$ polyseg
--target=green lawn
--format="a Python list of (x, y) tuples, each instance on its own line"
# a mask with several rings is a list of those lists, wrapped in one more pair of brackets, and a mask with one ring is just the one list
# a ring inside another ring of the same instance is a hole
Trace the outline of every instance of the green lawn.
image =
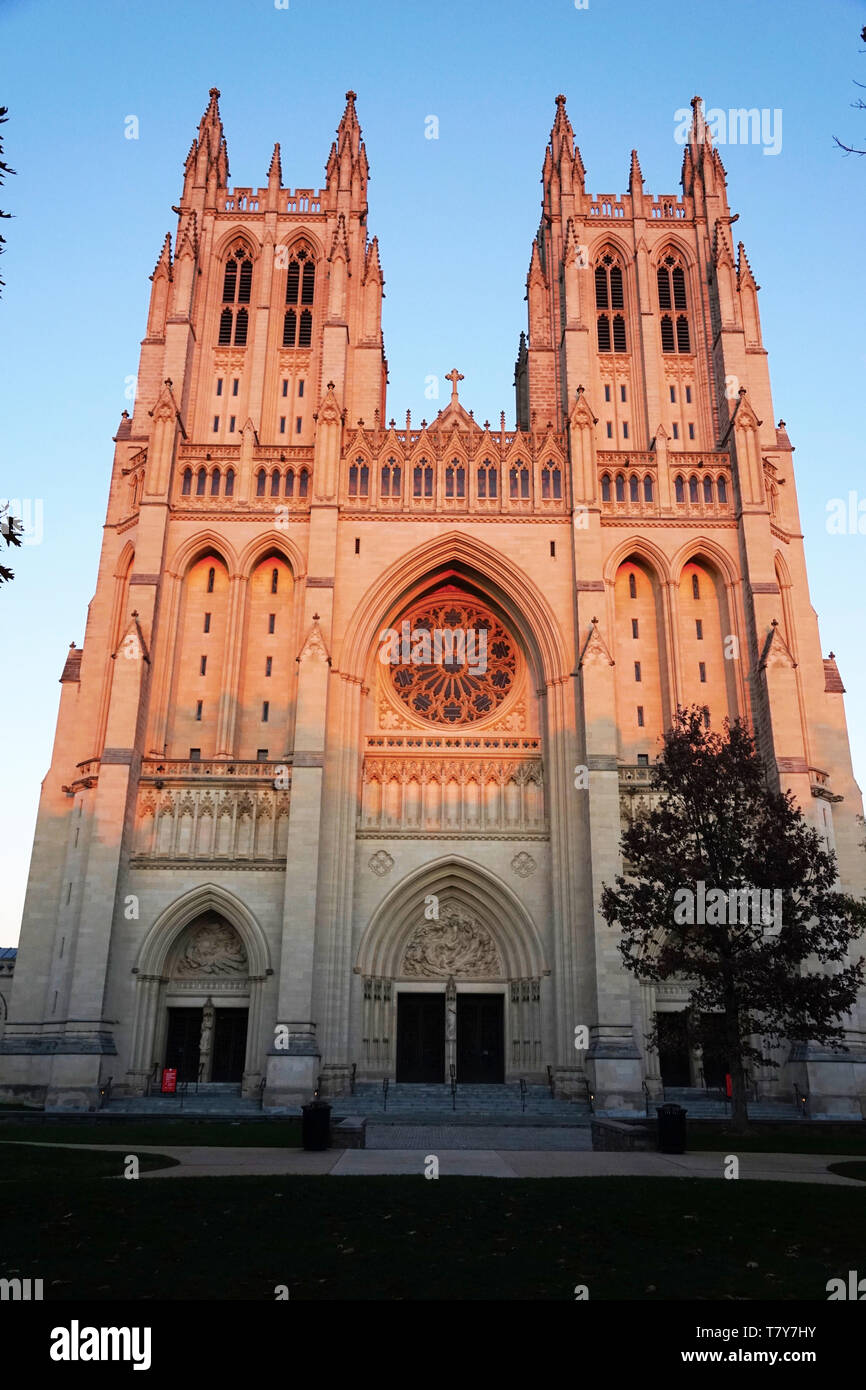
[(836, 1124), (817, 1121), (798, 1124), (762, 1126), (758, 1122), (744, 1135), (735, 1134), (729, 1125), (723, 1123), (688, 1125), (688, 1151), (723, 1151), (727, 1153), (759, 1152), (770, 1153), (813, 1153), (866, 1156), (866, 1123), (856, 1122)]
[(859, 1162), (837, 1163), (828, 1165), (828, 1170), (833, 1173), (853, 1179), (866, 1182), (866, 1161)]
[(301, 1147), (301, 1119), (290, 1118), (251, 1123), (224, 1121), (203, 1122), (192, 1119), (175, 1121), (152, 1120), (123, 1122), (117, 1121), (83, 1120), (58, 1123), (0, 1123), (0, 1145), (5, 1140), (51, 1144), (108, 1144), (233, 1147)]
[[(8, 1197), (8, 1184), (44, 1183), (48, 1182), (57, 1183), (86, 1178), (95, 1178), (123, 1175), (125, 1154), (71, 1149), (61, 1152), (55, 1149), (43, 1149), (24, 1145), (0, 1143), (0, 1185), (3, 1185), (4, 1197)], [(139, 1154), (139, 1171), (176, 1166), (178, 1161), (164, 1155), (150, 1154)]]
[(45, 1280), (46, 1299), (273, 1299), (275, 1286), (285, 1284), (294, 1300), (573, 1300), (575, 1285), (588, 1285), (590, 1300), (826, 1299), (826, 1281), (862, 1262), (862, 1223), (852, 1218), (860, 1199), (849, 1190), (812, 1186), (807, 1194), (786, 1184), (680, 1179), (513, 1180), (405, 1177), (285, 1177), (108, 1182), (72, 1172), (66, 1155), (55, 1149), (56, 1172), (3, 1184), (3, 1233), (0, 1278), (16, 1271)]

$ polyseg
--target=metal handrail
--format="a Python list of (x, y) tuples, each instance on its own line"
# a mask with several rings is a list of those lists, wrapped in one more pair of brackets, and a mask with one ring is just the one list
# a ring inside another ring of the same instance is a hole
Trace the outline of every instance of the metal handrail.
[(450, 1084), (452, 1100), (452, 1110), (456, 1111), (457, 1082), (456, 1075), (456, 1070), (453, 1063), (449, 1065), (450, 1079)]
[(555, 1098), (555, 1084), (552, 1067), (548, 1064), (546, 1068), (548, 1079), (548, 1083), (552, 1098)]
[(99, 1108), (101, 1109), (109, 1102), (113, 1077), (109, 1077), (105, 1083), (99, 1088)]
[(801, 1094), (801, 1089), (796, 1083), (792, 1083), (792, 1087), (794, 1099), (794, 1105), (804, 1118), (808, 1117), (808, 1088), (805, 1094)]
[(266, 1077), (262, 1077), (258, 1085), (260, 1110), (264, 1108), (264, 1094), (267, 1078)]
[(527, 1085), (526, 1081), (522, 1076), (519, 1080), (521, 1104), (521, 1108), (522, 1112), (525, 1112), (526, 1105)]
[(586, 1102), (589, 1108), (590, 1113), (594, 1113), (594, 1095), (590, 1088), (590, 1084), (588, 1078), (585, 1078), (584, 1081), (586, 1097)]
[(382, 1083), (383, 1089), (383, 1111), (387, 1111), (387, 1102), (389, 1086), (389, 1078), (384, 1078)]
[(354, 1096), (355, 1092), (356, 1079), (357, 1063), (351, 1063), (350, 1078), (350, 1095)]
[(645, 1113), (649, 1118), (650, 1112), (650, 1091), (647, 1080), (642, 1081), (642, 1086), (645, 1096)]

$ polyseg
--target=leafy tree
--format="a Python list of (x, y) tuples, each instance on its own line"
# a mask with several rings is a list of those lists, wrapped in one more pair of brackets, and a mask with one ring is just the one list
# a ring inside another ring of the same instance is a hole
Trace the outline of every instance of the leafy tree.
[[(861, 149), (851, 145), (847, 145), (834, 135), (834, 142), (847, 154), (853, 153), (858, 155), (862, 155), (866, 154), (866, 149)], [(857, 110), (866, 110), (866, 105), (861, 98), (851, 105)], [(861, 40), (866, 44), (866, 27), (865, 25), (860, 34)], [(855, 85), (862, 88), (865, 84), (855, 82)]]
[[(15, 546), (21, 547), (21, 539), (22, 523), (20, 519), (10, 515), (8, 504), (0, 504), (0, 540), (4, 541), (7, 547)], [(14, 579), (14, 572), (6, 566), (0, 564), (0, 584)]]
[[(812, 1041), (838, 1049), (845, 1032), (838, 1020), (851, 1009), (864, 978), (863, 959), (848, 962), (848, 947), (866, 927), (866, 904), (838, 891), (836, 857), (806, 820), (790, 794), (773, 790), (746, 725), (725, 720), (724, 735), (705, 728), (705, 711), (694, 706), (679, 710), (651, 776), (655, 805), (624, 832), (621, 845), (627, 872), (602, 891), (601, 910), (607, 922), (621, 930), (620, 950), (627, 968), (640, 979), (661, 981), (675, 977), (687, 983), (692, 1010), (722, 1013), (723, 1033), (732, 1082), (733, 1122), (739, 1128), (747, 1123), (747, 1064), (779, 1065), (770, 1052), (785, 1040)], [(764, 901), (742, 890), (766, 890)], [(648, 1041), (657, 1045), (656, 1028)]]
[[(0, 139), (0, 186), (4, 183), (6, 176), (16, 172), (2, 159), (3, 151), (3, 146), (2, 139)], [(4, 106), (0, 106), (0, 125), (4, 124), (8, 119), (8, 108)], [(0, 253), (2, 255), (5, 247), (5, 238), (0, 234)], [(0, 210), (0, 218), (10, 218), (13, 214)], [(0, 276), (0, 292), (5, 285), (4, 280)]]

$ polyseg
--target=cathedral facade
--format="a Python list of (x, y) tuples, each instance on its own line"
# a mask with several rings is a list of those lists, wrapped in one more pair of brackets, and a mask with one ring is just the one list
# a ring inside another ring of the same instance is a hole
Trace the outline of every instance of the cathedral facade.
[[(638, 1113), (665, 1085), (709, 1085), (724, 1067), (710, 1019), (688, 1021), (684, 988), (634, 982), (597, 904), (621, 867), (620, 829), (646, 802), (650, 767), (678, 705), (700, 704), (717, 727), (726, 715), (747, 717), (774, 774), (837, 852), (843, 887), (861, 893), (860, 792), (853, 778), (838, 670), (822, 653), (808, 590), (790, 440), (774, 416), (754, 278), (743, 246), (733, 247), (725, 174), (696, 97), (678, 195), (650, 195), (633, 151), (626, 194), (591, 194), (562, 96), (544, 159), (542, 215), (527, 274), (528, 320), (515, 363), (516, 422), (475, 420), (455, 368), (435, 420), (388, 419), (379, 243), (368, 235), (368, 161), (350, 91), (320, 190), (284, 188), (277, 145), (264, 188), (233, 188), (215, 88), (186, 161), (174, 243), (167, 237), (154, 271), (134, 409), (117, 431), (102, 554), (83, 644), (66, 655), (53, 760), (43, 786), (10, 1012), (0, 1050), (0, 1093), (52, 1108), (92, 1109), (109, 1077), (114, 1095), (144, 1095), (168, 1066), (185, 1080), (231, 1084), (276, 1111), (360, 1079), (494, 1084), (526, 1078), (612, 1113)], [(758, 1081), (768, 1097), (804, 1087), (813, 1113), (859, 1115), (866, 1090), (865, 1005), (841, 1054), (800, 1046)], [(657, 1015), (659, 1048), (645, 1040)]]

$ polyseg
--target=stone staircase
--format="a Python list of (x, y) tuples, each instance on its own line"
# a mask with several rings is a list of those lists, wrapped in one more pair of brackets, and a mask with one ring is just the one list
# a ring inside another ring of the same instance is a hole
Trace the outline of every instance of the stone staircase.
[(390, 1084), (385, 1107), (382, 1083), (358, 1082), (354, 1094), (330, 1098), (335, 1118), (364, 1117), (377, 1123), (419, 1123), (434, 1124), (501, 1123), (517, 1125), (587, 1125), (590, 1118), (588, 1105), (582, 1103), (554, 1099), (545, 1085), (528, 1085), (523, 1109), (519, 1084), (477, 1085), (458, 1085), (455, 1104), (449, 1084)]
[[(680, 1104), (688, 1110), (688, 1119), (726, 1119), (731, 1117), (731, 1104), (720, 1095), (697, 1088), (669, 1088), (664, 1090), (664, 1101)], [(763, 1120), (793, 1121), (804, 1118), (792, 1101), (756, 1101), (751, 1098), (748, 1102), (748, 1119)], [(663, 1102), (658, 1100), (650, 1102), (650, 1117), (655, 1119), (655, 1107)]]
[(199, 1116), (241, 1118), (262, 1115), (262, 1108), (259, 1098), (242, 1097), (240, 1084), (211, 1082), (195, 1085), (191, 1083), (185, 1092), (179, 1088), (177, 1095), (164, 1095), (157, 1093), (145, 1097), (111, 1098), (103, 1108), (103, 1114), (120, 1115), (164, 1117)]

